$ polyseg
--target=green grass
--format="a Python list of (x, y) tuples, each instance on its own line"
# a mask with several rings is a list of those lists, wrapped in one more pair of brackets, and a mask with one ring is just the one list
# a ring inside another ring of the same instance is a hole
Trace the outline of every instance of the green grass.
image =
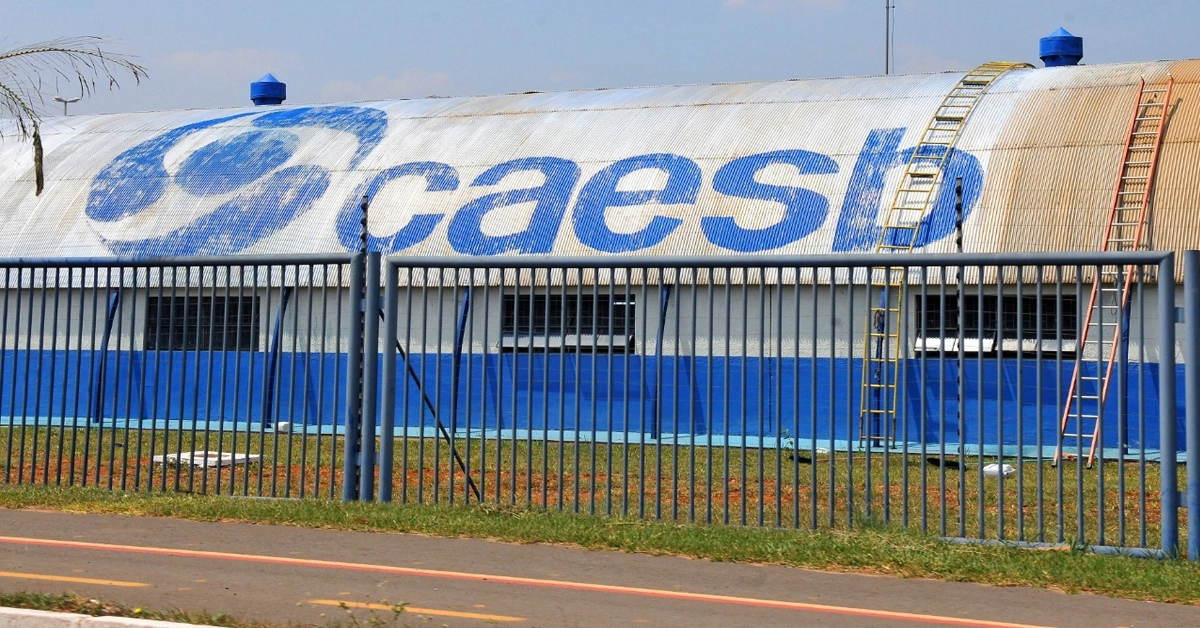
[[(873, 453), (869, 462), (862, 452), (819, 455), (812, 461), (793, 460), (788, 450), (660, 444), (597, 444), (515, 439), (456, 439), (453, 444), (485, 502), (499, 505), (682, 522), (816, 529), (847, 529), (860, 515), (942, 536), (1150, 548), (1159, 546), (1162, 526), (1158, 495), (1159, 465), (1106, 461), (1088, 469), (1078, 459), (1053, 468), (1048, 460), (1003, 460), (1019, 469), (1019, 475), (1000, 481), (979, 476), (978, 467), (996, 459), (967, 456), (960, 468), (944, 470), (927, 464), (923, 456)], [(178, 492), (248, 496), (341, 498), (343, 438), (254, 431), (231, 433), (106, 428), (83, 430), (26, 427), (0, 428), (0, 448), (5, 449), (3, 483), (90, 486), (135, 492)], [(397, 439), (394, 446), (393, 500), (401, 503), (434, 505), (475, 501), (444, 440), (431, 438)], [(153, 455), (201, 449), (260, 454), (264, 462), (234, 468), (208, 469), (150, 463)]]
[(795, 531), (767, 528), (691, 524), (620, 517), (606, 518), (520, 506), (486, 504), (481, 506), (405, 505), (371, 503), (344, 504), (327, 500), (260, 500), (171, 493), (122, 493), (102, 489), (1, 485), (0, 507), (149, 516), (164, 516), (207, 521), (235, 521), (320, 528), (484, 538), (517, 543), (551, 543), (585, 548), (693, 557), (718, 561), (776, 564), (808, 568), (982, 583), (1004, 586), (1029, 586), (1073, 592), (1090, 592), (1124, 598), (1200, 605), (1200, 565), (1180, 560), (1152, 560), (1094, 554), (1078, 550), (1036, 551), (1005, 546), (951, 543), (864, 517), (854, 530), (834, 529)]

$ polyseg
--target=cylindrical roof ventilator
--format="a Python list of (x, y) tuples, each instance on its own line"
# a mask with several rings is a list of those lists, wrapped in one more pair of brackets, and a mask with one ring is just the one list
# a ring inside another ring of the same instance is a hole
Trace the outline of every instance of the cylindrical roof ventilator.
[(1040, 39), (1039, 55), (1046, 67), (1072, 66), (1078, 65), (1083, 56), (1083, 38), (1074, 36), (1060, 26), (1055, 32), (1048, 36)]
[(250, 97), (256, 106), (267, 105), (280, 105), (286, 98), (286, 84), (275, 78), (272, 74), (268, 73), (258, 80), (250, 84)]

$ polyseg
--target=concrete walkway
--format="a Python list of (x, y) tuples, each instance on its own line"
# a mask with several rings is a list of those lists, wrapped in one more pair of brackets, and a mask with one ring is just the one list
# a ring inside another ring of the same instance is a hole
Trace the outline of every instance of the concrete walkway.
[(166, 519), (0, 510), (0, 591), (71, 591), (144, 608), (223, 612), (261, 621), (319, 623), (348, 613), (393, 618), (393, 605), (406, 604), (398, 625), (473, 625), (497, 623), (531, 626), (720, 626), (743, 625), (901, 626), (940, 625), (991, 627), (1042, 626), (1200, 626), (1200, 608), (1026, 589), (811, 571), (785, 567), (736, 564), (534, 545), (523, 546), (472, 539), (446, 539), (397, 534), (349, 532), (234, 523), (208, 523)]
[(202, 628), (196, 625), (121, 617), (98, 617), (69, 613), (62, 613), (0, 607), (0, 628)]

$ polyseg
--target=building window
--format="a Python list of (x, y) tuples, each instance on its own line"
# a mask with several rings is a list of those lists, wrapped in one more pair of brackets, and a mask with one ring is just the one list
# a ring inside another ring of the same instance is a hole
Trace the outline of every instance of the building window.
[(633, 295), (553, 294), (520, 295), (508, 294), (503, 298), (502, 347), (507, 350), (532, 350), (622, 353), (631, 351), (634, 341), (635, 301)]
[(146, 350), (191, 351), (254, 351), (258, 349), (260, 324), (258, 302), (254, 296), (149, 296), (146, 310), (146, 329), (144, 345)]
[[(1078, 334), (1077, 300), (1074, 295), (1064, 295), (1061, 300), (1053, 296), (1035, 296), (995, 295), (965, 295), (962, 299), (963, 349), (969, 351), (1034, 351), (1038, 349), (1074, 351)], [(918, 350), (958, 350), (960, 303), (958, 296), (916, 295)], [(1039, 299), (1041, 304), (1040, 318), (1038, 310)]]

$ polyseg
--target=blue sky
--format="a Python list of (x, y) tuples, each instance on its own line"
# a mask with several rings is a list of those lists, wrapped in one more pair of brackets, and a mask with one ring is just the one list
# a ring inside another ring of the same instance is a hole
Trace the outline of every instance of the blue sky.
[[(0, 0), (6, 19), (0, 34), (0, 48), (6, 49), (58, 37), (94, 34), (113, 39), (109, 48), (132, 55), (150, 71), (150, 79), (138, 87), (126, 82), (118, 92), (102, 92), (72, 107), (73, 114), (248, 105), (248, 84), (269, 71), (288, 84), (289, 104), (688, 83), (726, 82), (875, 74), (883, 73), (884, 0), (608, 0), (601, 2), (470, 0), (368, 0), (343, 2), (215, 0), (172, 2), (161, 0)], [(896, 0), (896, 72), (964, 70), (987, 60), (1037, 61), (1038, 39), (1061, 26), (1086, 39), (1084, 64), (1200, 57), (1195, 33), (1200, 26), (1200, 3), (1183, 0), (1134, 1), (1128, 0)], [(63, 96), (74, 95), (71, 85), (62, 84)]]

